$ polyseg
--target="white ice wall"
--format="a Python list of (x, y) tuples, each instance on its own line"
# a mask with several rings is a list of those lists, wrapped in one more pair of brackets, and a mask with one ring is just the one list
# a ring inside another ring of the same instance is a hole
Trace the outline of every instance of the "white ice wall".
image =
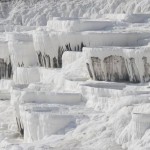
[[(64, 51), (82, 51), (82, 47), (86, 46), (87, 47), (111, 46), (119, 46), (123, 47), (134, 46), (140, 46), (145, 44), (144, 39), (146, 39), (150, 37), (150, 33), (148, 32), (127, 32), (121, 31), (123, 32), (111, 31), (102, 31), (104, 32), (100, 31), (72, 32), (65, 32), (51, 31), (41, 30), (33, 33), (33, 38), (35, 50), (37, 54), (41, 55), (40, 58), (41, 66), (51, 67), (55, 68), (60, 67), (62, 66), (61, 62), (62, 62), (61, 58)], [(55, 57), (55, 63), (54, 60), (53, 60)]]
[[(135, 75), (139, 76), (139, 79), (137, 79), (141, 82), (145, 82), (149, 81), (149, 73), (150, 75), (149, 68), (150, 58), (150, 54), (149, 47), (134, 48), (130, 48), (108, 47), (103, 47), (99, 48), (84, 48), (83, 52), (83, 56), (84, 54), (86, 60), (90, 67), (91, 73), (92, 74), (94, 79), (96, 79), (95, 76), (92, 64), (92, 62), (91, 58), (99, 58), (100, 60), (99, 65), (97, 69), (99, 70), (99, 73), (103, 74), (104, 81), (106, 79), (107, 73), (105, 72), (106, 70), (106, 64), (104, 63), (104, 59), (110, 57), (108, 56), (112, 56), (116, 57), (116, 63), (114, 66), (114, 67), (118, 67), (117, 69), (122, 68), (121, 66), (119, 67), (119, 65), (122, 65), (120, 60), (119, 59), (120, 57), (124, 58), (124, 65), (125, 65), (129, 76), (129, 80), (134, 82), (134, 77)], [(135, 62), (133, 63), (135, 64), (131, 65), (131, 58), (133, 58)], [(111, 69), (115, 69), (116, 68), (109, 68)], [(143, 59), (146, 58), (146, 60)], [(132, 68), (135, 67), (134, 69)], [(117, 60), (118, 58), (118, 62)], [(133, 72), (134, 70), (134, 74)], [(119, 73), (119, 70), (118, 71)]]
[(11, 58), (13, 66), (14, 71), (17, 68), (15, 67), (22, 66), (26, 67), (33, 66), (37, 66), (38, 64), (37, 56), (36, 55), (33, 45), (32, 36), (26, 33), (8, 33), (7, 36), (9, 43), (8, 41), (9, 51)]
[(61, 131), (64, 132), (65, 128), (71, 123), (75, 123), (75, 118), (73, 115), (69, 114), (68, 113), (67, 109), (62, 109), (64, 108), (60, 105), (61, 106), (55, 106), (46, 104), (35, 104), (31, 103), (33, 104), (20, 105), (20, 109), (21, 119), (23, 123), (24, 127), (24, 140), (27, 142), (31, 142), (40, 140), (53, 134), (61, 134)]
[(1, 53), (0, 58), (2, 58), (6, 61), (8, 61), (9, 57), (9, 55), (8, 42), (6, 41), (0, 41), (0, 55)]

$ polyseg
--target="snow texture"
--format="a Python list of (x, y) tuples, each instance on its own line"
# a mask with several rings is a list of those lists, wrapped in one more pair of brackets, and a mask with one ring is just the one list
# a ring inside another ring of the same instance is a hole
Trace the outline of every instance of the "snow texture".
[(150, 89), (150, 73), (150, 0), (144, 0), (70, 0), (12, 0), (14, 1), (0, 2), (0, 150), (51, 150), (73, 150), (77, 149), (82, 150), (120, 150), (124, 149), (133, 150), (146, 150), (150, 149)]

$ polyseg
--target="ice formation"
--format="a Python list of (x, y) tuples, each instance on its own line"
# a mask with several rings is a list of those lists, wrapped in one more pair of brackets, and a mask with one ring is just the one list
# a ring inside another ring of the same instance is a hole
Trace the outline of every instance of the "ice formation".
[(54, 149), (62, 150), (71, 149), (102, 150), (120, 150), (124, 149), (135, 150), (143, 150), (150, 149), (149, 140), (150, 142), (150, 94), (149, 90), (150, 72), (150, 29), (149, 0), (145, 1), (111, 0), (80, 1), (80, 0), (69, 1), (61, 0), (33, 0), (29, 1), (17, 0), (0, 3), (0, 100), (0, 150), (25, 150), (37, 149), (35, 150)]
[(63, 133), (64, 128), (69, 128), (69, 124), (75, 125), (75, 116), (68, 113), (61, 105), (59, 106), (48, 105), (40, 104), (30, 104), (26, 105), (21, 105), (20, 107), (21, 119), (23, 123), (24, 127), (24, 138), (26, 142), (31, 142), (39, 140), (54, 134), (58, 133), (62, 131)]
[(32, 38), (33, 37), (28, 34), (12, 33), (8, 33), (7, 38), (9, 42), (8, 43), (10, 55), (12, 62), (12, 64), (15, 71), (16, 67), (25, 67), (34, 66), (38, 65), (38, 63), (35, 51), (34, 50), (32, 39)]
[(149, 47), (133, 48), (120, 48), (116, 47), (112, 48), (108, 47), (103, 47), (105, 48), (85, 48), (83, 54), (84, 52), (87, 59), (87, 67), (91, 78), (97, 80), (102, 81), (106, 80), (107, 81), (113, 81), (118, 82), (122, 81), (139, 82), (145, 82), (149, 81), (149, 54)]

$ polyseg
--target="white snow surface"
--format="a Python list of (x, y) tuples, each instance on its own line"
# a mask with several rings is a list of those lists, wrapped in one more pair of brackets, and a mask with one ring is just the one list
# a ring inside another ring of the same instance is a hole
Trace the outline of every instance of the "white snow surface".
[[(1, 14), (0, 16), (3, 18), (8, 18), (4, 22), (11, 24), (23, 25), (32, 26), (41, 26), (46, 25), (47, 22), (50, 18), (55, 17), (74, 17), (79, 18), (77, 17), (92, 18), (99, 18), (104, 14), (123, 14), (128, 13), (126, 14), (137, 13), (148, 13), (150, 12), (149, 8), (150, 4), (149, 5), (149, 0), (96, 0), (82, 0), (84, 1), (78, 0), (73, 0), (75, 1), (67, 0), (69, 1), (63, 0), (29, 0), (25, 1), (21, 0), (15, 0), (10, 3), (1, 3)], [(149, 18), (147, 17), (138, 17), (141, 15), (137, 15), (135, 20), (131, 18), (133, 17), (127, 16), (126, 19), (134, 22), (138, 21), (142, 21), (143, 23), (143, 19)]]
[(9, 79), (5, 78), (0, 79), (0, 150), (121, 150), (125, 149), (130, 150), (150, 150), (150, 47), (150, 0), (64, 0), (14, 0), (9, 2), (0, 2), (0, 73), (4, 73), (5, 63), (11, 61), (13, 69), (13, 77)]

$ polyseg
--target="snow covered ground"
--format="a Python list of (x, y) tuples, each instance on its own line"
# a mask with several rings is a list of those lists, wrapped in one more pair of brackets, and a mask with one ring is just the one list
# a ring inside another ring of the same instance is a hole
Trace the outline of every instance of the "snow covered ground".
[(140, 0), (55, 0), (15, 0), (13, 1), (0, 3), (0, 150), (121, 150), (125, 149), (132, 150), (150, 150), (150, 47), (150, 0)]

